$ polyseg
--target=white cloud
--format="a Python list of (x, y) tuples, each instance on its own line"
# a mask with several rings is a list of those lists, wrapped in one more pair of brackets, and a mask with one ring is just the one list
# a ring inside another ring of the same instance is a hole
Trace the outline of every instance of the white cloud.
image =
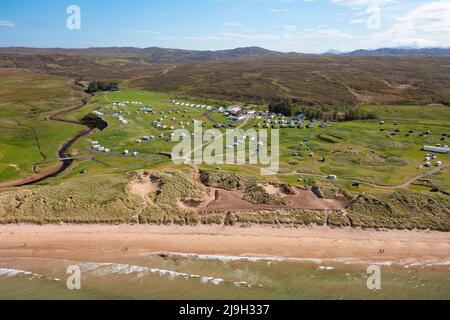
[(366, 6), (364, 7), (373, 6), (380, 6), (390, 4), (397, 2), (397, 0), (329, 0), (330, 3), (342, 4), (343, 5), (354, 7), (359, 7)]
[(367, 20), (365, 19), (353, 19), (355, 20), (351, 20), (350, 23), (353, 24), (362, 24), (367, 22)]
[(231, 22), (227, 22), (223, 25), (230, 27), (238, 27), (243, 25), (240, 23)]
[(0, 20), (0, 28), (5, 27), (5, 28), (7, 27), (12, 28), (16, 26), (13, 22), (9, 21), (4, 21)]
[(450, 45), (450, 0), (441, 0), (421, 5), (415, 9), (397, 18), (395, 23), (384, 33), (377, 35), (379, 40), (389, 42), (396, 45), (401, 45), (412, 44), (420, 46), (445, 46)]
[[(161, 40), (186, 40), (186, 43), (193, 43), (197, 46), (202, 45), (207, 49), (218, 48), (257, 45), (275, 50), (305, 52), (323, 52), (331, 48), (343, 51), (349, 51), (364, 48), (374, 48), (414, 45), (423, 47), (428, 46), (450, 46), (450, 0), (440, 0), (420, 1), (419, 4), (406, 3), (402, 0), (327, 0), (328, 3), (345, 6), (341, 11), (347, 11), (348, 27), (337, 26), (331, 19), (327, 25), (305, 26), (300, 24), (296, 27), (296, 21), (287, 19), (278, 25), (268, 24), (266, 29), (248, 30), (239, 27), (244, 25), (231, 19), (227, 22), (223, 23), (222, 32), (200, 35), (172, 36), (155, 38)], [(366, 7), (375, 4), (382, 5), (383, 30), (375, 30), (358, 28), (357, 24), (363, 24), (367, 22), (367, 14)], [(275, 4), (272, 13), (284, 13), (289, 9), (276, 8)]]

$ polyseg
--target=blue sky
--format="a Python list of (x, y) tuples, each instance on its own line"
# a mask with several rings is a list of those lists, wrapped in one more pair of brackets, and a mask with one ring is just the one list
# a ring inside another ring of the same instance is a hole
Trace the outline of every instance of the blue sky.
[[(125, 46), (146, 47), (155, 46), (188, 49), (210, 50), (227, 49), (245, 46), (260, 46), (274, 50), (313, 53), (326, 51), (331, 48), (344, 51), (392, 46), (450, 46), (450, 0), (425, 1), (421, 0), (166, 0), (130, 0), (126, 1), (88, 0), (42, 0), (38, 1), (20, 0), (1, 0), (0, 5), (0, 46), (57, 47), (76, 48), (110, 46)], [(69, 16), (66, 11), (70, 5), (77, 5), (81, 12), (81, 29), (69, 30), (66, 26), (66, 21)]]

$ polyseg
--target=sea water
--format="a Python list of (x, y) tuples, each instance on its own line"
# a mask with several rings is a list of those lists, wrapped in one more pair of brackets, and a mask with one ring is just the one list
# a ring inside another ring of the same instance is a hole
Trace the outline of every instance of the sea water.
[[(285, 259), (277, 257), (246, 256), (240, 257), (227, 257), (229, 256), (148, 253), (140, 256), (123, 258), (113, 262), (89, 262), (48, 259), (0, 259), (0, 299), (46, 299), (50, 300), (91, 299), (137, 299), (141, 300), (168, 299), (184, 300), (189, 299), (256, 299), (260, 300), (275, 299), (450, 299), (450, 261), (406, 261), (377, 263), (381, 271), (381, 290), (369, 290), (367, 284), (369, 276), (366, 269), (373, 263), (352, 258), (336, 260), (302, 259)], [(70, 275), (66, 273), (69, 266), (77, 266), (81, 272), (80, 290), (68, 290), (67, 280)]]

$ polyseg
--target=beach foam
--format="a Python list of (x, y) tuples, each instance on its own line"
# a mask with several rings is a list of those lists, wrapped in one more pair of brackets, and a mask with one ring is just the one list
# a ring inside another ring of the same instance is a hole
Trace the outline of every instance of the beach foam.
[(31, 278), (43, 278), (44, 276), (37, 274), (32, 273), (34, 272), (17, 269), (1, 268), (0, 268), (0, 276), (12, 277), (21, 276), (27, 276)]
[(141, 255), (144, 256), (166, 256), (170, 258), (175, 258), (179, 257), (189, 259), (193, 259), (207, 261), (220, 261), (224, 263), (244, 261), (251, 262), (268, 262), (268, 265), (273, 262), (290, 262), (313, 263), (319, 265), (326, 263), (367, 265), (392, 266), (402, 266), (413, 267), (415, 266), (424, 267), (445, 266), (450, 265), (450, 260), (425, 260), (407, 259), (396, 261), (389, 260), (383, 261), (378, 261), (364, 260), (355, 257), (326, 259), (310, 258), (295, 258), (275, 256), (255, 255), (249, 254), (238, 256), (215, 255), (213, 254), (208, 255), (200, 254), (192, 254), (172, 252), (154, 252)]
[[(127, 275), (132, 274), (137, 274), (138, 277), (142, 277), (146, 274), (155, 274), (173, 280), (178, 278), (191, 279), (199, 279), (202, 284), (209, 284), (220, 285), (224, 283), (235, 283), (232, 281), (227, 281), (221, 278), (216, 278), (207, 276), (203, 276), (195, 274), (189, 274), (170, 270), (125, 264), (105, 263), (94, 263), (90, 262), (79, 265), (84, 275), (90, 275), (98, 277), (103, 277), (112, 274), (123, 274)], [(251, 286), (246, 283), (247, 287)], [(244, 285), (243, 281), (241, 285)]]

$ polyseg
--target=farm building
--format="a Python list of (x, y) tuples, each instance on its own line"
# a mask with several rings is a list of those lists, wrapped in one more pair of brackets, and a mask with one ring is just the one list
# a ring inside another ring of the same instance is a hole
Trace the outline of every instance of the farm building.
[(421, 151), (430, 152), (442, 154), (448, 154), (450, 153), (450, 149), (447, 147), (448, 148), (443, 147), (429, 146), (424, 146)]

